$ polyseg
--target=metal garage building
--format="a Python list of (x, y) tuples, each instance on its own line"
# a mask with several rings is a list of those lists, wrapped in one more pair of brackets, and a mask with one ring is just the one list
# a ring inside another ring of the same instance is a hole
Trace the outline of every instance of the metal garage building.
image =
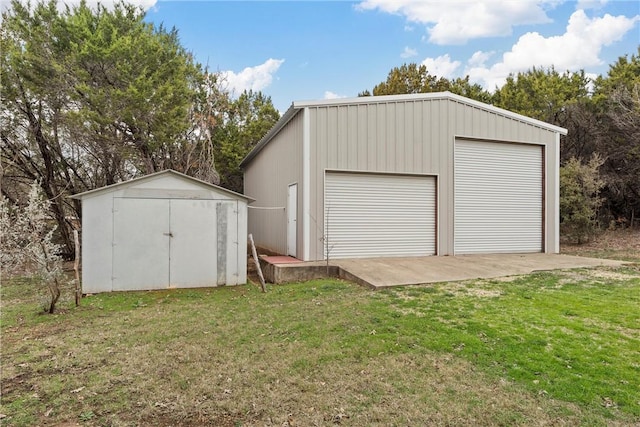
[(245, 194), (256, 199), (249, 213), (249, 229), (259, 246), (304, 260), (325, 259), (327, 248), (331, 258), (534, 252), (558, 253), (559, 249), (559, 155), (560, 135), (567, 135), (565, 129), (456, 95), (445, 92), (438, 93), (383, 96), (294, 103), (278, 122), (243, 161)]
[(82, 293), (177, 288), (186, 288), (242, 284), (246, 283), (247, 203), (251, 200), (244, 196), (171, 170), (164, 171), (72, 196), (82, 201)]

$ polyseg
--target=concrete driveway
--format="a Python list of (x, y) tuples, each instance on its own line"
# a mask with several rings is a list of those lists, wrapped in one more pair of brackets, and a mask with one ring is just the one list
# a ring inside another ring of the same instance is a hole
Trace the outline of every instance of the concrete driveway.
[(331, 260), (331, 264), (339, 267), (340, 271), (339, 275), (345, 278), (373, 288), (381, 288), (393, 286), (464, 280), (482, 278), (492, 278), (532, 273), (538, 271), (603, 266), (619, 266), (626, 263), (619, 261), (563, 255), (540, 254), (504, 254), (391, 258), (378, 258)]

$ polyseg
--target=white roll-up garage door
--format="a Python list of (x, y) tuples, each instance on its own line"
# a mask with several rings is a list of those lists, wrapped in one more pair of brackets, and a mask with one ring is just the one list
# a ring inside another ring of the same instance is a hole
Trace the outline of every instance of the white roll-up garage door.
[(436, 177), (337, 172), (327, 172), (325, 183), (325, 233), (328, 237), (329, 258), (352, 258), (394, 256), (417, 256), (434, 255), (436, 251)]
[(541, 252), (543, 248), (543, 147), (538, 145), (459, 140), (455, 143), (455, 215), (454, 234), (456, 254), (491, 253)]

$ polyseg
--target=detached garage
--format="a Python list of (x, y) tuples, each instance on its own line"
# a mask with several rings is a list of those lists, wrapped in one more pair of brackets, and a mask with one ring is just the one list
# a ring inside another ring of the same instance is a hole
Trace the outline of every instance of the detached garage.
[(445, 92), (302, 102), (295, 102), (278, 122), (243, 161), (245, 193), (256, 200), (249, 212), (249, 229), (259, 246), (307, 261), (338, 258), (534, 252), (557, 253), (559, 249), (559, 137), (568, 133), (565, 129), (456, 95)]
[(164, 171), (72, 196), (82, 201), (82, 283), (83, 293), (118, 291), (205, 287), (246, 283), (247, 203), (251, 200), (244, 196), (171, 170)]

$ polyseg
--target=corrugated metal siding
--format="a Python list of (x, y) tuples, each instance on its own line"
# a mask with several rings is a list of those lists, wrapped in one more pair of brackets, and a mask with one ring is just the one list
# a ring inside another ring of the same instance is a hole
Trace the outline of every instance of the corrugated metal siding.
[[(249, 233), (252, 233), (256, 244), (282, 254), (286, 253), (287, 247), (287, 223), (286, 210), (288, 185), (298, 182), (300, 190), (302, 181), (302, 134), (303, 112), (301, 111), (263, 148), (246, 168), (244, 179), (244, 194), (257, 200), (249, 207)], [(299, 252), (302, 247), (302, 239), (301, 220), (298, 221), (297, 246)], [(298, 219), (302, 218), (301, 196), (298, 200)], [(259, 209), (260, 207), (277, 208), (283, 209)]]
[[(333, 169), (383, 173), (402, 173), (432, 175), (438, 176), (438, 254), (454, 254), (454, 142), (457, 137), (544, 145), (548, 154), (545, 158), (545, 186), (546, 190), (545, 221), (545, 239), (548, 251), (558, 251), (549, 245), (554, 239), (553, 234), (557, 232), (554, 221), (558, 177), (556, 151), (558, 142), (554, 131), (498, 111), (489, 111), (480, 106), (450, 99), (449, 98), (391, 100), (383, 102), (330, 105), (309, 103), (295, 115), (245, 167), (245, 194), (258, 200), (251, 206), (286, 206), (287, 185), (297, 182), (300, 193), (298, 203), (298, 250), (300, 258), (304, 246), (302, 226), (308, 227), (309, 237), (309, 260), (321, 260), (324, 256), (322, 238), (324, 231), (324, 178), (326, 169)], [(286, 253), (286, 216), (284, 211), (264, 211), (250, 209), (250, 229), (260, 244), (281, 253)], [(309, 183), (303, 183), (302, 165), (303, 117), (307, 112), (309, 143)], [(309, 197), (309, 212), (302, 212), (302, 197)]]
[(325, 229), (327, 233), (329, 254), (330, 258), (352, 258), (386, 256), (417, 256), (434, 255), (436, 251), (436, 177), (326, 172), (325, 215)]
[(536, 145), (499, 143), (482, 141), (456, 141), (455, 146), (455, 254), (515, 252), (541, 252), (543, 247), (543, 148)]
[[(324, 231), (324, 199), (324, 174), (326, 169), (338, 169), (381, 173), (437, 174), (445, 170), (448, 162), (446, 144), (448, 129), (440, 123), (448, 117), (448, 101), (440, 100), (411, 102), (310, 107), (311, 167), (310, 233), (311, 237), (310, 258), (319, 260), (324, 258), (322, 238)], [(447, 223), (446, 217), (443, 223), (446, 231)]]
[[(311, 191), (309, 220), (311, 224), (310, 259), (323, 259), (324, 253), (322, 241), (324, 225), (324, 175), (326, 169), (336, 169), (371, 172), (430, 174), (438, 176), (438, 254), (454, 254), (454, 141), (456, 137), (473, 137), (479, 139), (542, 144), (555, 148), (556, 136), (554, 132), (491, 111), (459, 102), (443, 99), (430, 99), (383, 103), (308, 107), (310, 116), (311, 156), (310, 186)], [(546, 187), (551, 197), (555, 194), (555, 159), (550, 157), (547, 161), (547, 174)], [(547, 221), (551, 221), (554, 208), (547, 197)]]

